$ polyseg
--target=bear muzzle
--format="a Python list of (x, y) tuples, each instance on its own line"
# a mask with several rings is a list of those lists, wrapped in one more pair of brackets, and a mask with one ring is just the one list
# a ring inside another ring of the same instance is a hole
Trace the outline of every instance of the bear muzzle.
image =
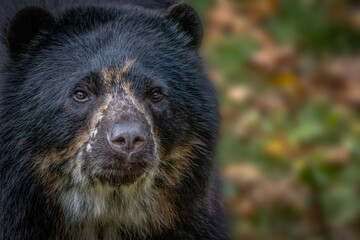
[(115, 185), (131, 184), (141, 177), (145, 176), (147, 172), (154, 168), (158, 160), (155, 140), (149, 123), (142, 114), (137, 113), (132, 115), (123, 115), (119, 118), (110, 120), (105, 120), (101, 126), (98, 134), (92, 144), (92, 150), (89, 152), (85, 152), (85, 160), (83, 170), (88, 173), (89, 177)]

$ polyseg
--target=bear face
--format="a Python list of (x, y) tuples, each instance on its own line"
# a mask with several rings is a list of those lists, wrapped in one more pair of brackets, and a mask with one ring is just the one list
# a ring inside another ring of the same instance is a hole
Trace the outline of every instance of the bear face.
[[(94, 222), (112, 223), (115, 229), (124, 226), (127, 231), (145, 233), (153, 229), (163, 229), (175, 224), (179, 216), (172, 193), (186, 185), (194, 185), (206, 182), (211, 177), (212, 159), (205, 156), (214, 153), (218, 126), (217, 102), (213, 89), (202, 69), (198, 51), (202, 33), (197, 14), (186, 5), (180, 4), (170, 9), (164, 14), (135, 7), (107, 8), (80, 8), (66, 12), (57, 19), (48, 12), (39, 8), (26, 9), (19, 13), (9, 25), (7, 42), (10, 58), (6, 65), (1, 122), (1, 138), (8, 148), (13, 148), (19, 155), (31, 157), (19, 160), (19, 164), (31, 165), (47, 197), (58, 206), (69, 223), (88, 223), (82, 231), (88, 233)], [(30, 16), (48, 20), (28, 31), (21, 32), (22, 24)], [(22, 41), (15, 41), (16, 37), (20, 34)], [(109, 233), (116, 235), (116, 229)], [(207, 189), (198, 189), (200, 193)]]

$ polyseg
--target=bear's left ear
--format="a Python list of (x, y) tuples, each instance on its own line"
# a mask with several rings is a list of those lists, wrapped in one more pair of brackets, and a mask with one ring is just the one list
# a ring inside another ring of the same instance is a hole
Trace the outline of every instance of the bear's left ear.
[(40, 34), (41, 30), (44, 30), (50, 27), (55, 22), (55, 18), (51, 13), (46, 10), (39, 7), (32, 6), (30, 7), (26, 7), (19, 11), (10, 21), (6, 30), (6, 42), (10, 55), (14, 55), (24, 49), (25, 46), (39, 34)]
[(168, 19), (178, 23), (184, 32), (186, 32), (192, 39), (190, 44), (192, 48), (198, 49), (200, 47), (203, 37), (204, 32), (202, 23), (200, 18), (197, 12), (190, 6), (184, 3), (181, 3), (171, 6), (165, 13), (163, 18)]

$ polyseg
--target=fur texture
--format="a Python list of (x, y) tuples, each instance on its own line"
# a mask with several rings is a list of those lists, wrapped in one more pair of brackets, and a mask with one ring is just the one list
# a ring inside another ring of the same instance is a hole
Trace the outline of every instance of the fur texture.
[[(172, 1), (134, 1), (132, 5), (124, 4), (131, 1), (88, 1), (41, 0), (33, 2), (23, 1), (1, 2), (0, 19), (5, 28), (1, 53), (0, 149), (0, 239), (155, 239), (226, 239), (225, 223), (220, 204), (218, 177), (214, 165), (214, 155), (218, 132), (218, 108), (214, 90), (204, 73), (198, 51), (202, 36), (201, 23), (196, 13), (188, 6), (181, 4), (170, 8)], [(147, 130), (148, 142), (143, 154), (136, 157), (140, 165), (133, 164), (120, 171), (113, 170), (114, 166), (119, 169), (119, 157), (106, 145), (106, 132), (114, 123), (129, 121), (140, 121)], [(23, 29), (22, 19), (28, 21), (29, 16), (40, 19), (55, 19), (44, 25), (36, 23), (38, 27)], [(73, 94), (78, 88), (88, 92), (89, 100), (83, 103), (74, 101)], [(37, 14), (28, 9), (13, 17), (25, 5), (41, 6), (44, 12), (36, 10)], [(154, 89), (160, 89), (163, 97), (155, 102), (151, 97)], [(21, 39), (13, 37), (20, 33), (25, 37)], [(2, 16), (8, 16), (10, 23)]]

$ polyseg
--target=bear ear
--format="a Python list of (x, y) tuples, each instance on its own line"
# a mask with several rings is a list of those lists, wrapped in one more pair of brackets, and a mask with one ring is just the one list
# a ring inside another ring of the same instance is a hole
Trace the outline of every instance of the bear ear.
[(174, 21), (178, 23), (182, 29), (185, 32), (192, 37), (192, 42), (191, 40), (190, 46), (197, 49), (200, 47), (203, 37), (204, 32), (202, 23), (200, 18), (197, 12), (190, 6), (184, 3), (180, 3), (172, 6), (165, 12), (164, 17), (166, 19)]
[(41, 30), (44, 30), (50, 27), (55, 21), (54, 16), (49, 12), (44, 9), (37, 7), (32, 6), (24, 8), (17, 13), (10, 21), (7, 28), (6, 33), (6, 43), (9, 50), (10, 55), (20, 52), (27, 44), (39, 34)]

